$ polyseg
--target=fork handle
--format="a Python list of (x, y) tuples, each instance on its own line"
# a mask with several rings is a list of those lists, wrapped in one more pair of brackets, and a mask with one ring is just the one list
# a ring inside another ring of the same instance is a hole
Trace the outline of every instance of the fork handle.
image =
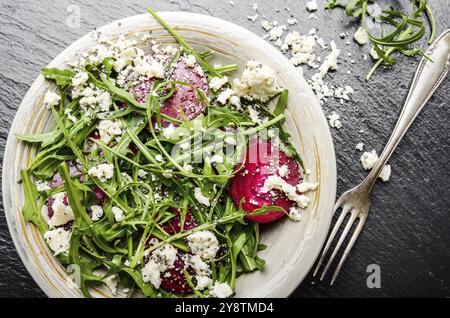
[(422, 57), (412, 83), (406, 100), (399, 118), (392, 134), (379, 159), (372, 170), (364, 181), (371, 190), (377, 178), (411, 124), (435, 91), (445, 78), (450, 68), (450, 28), (441, 35), (434, 42), (425, 53), (429, 58)]

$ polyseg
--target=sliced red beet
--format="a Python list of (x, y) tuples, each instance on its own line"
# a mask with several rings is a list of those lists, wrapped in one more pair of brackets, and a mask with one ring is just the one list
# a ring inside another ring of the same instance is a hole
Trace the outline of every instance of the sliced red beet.
[(193, 292), (188, 284), (183, 272), (184, 268), (190, 275), (194, 275), (194, 270), (190, 266), (186, 268), (186, 266), (181, 253), (179, 253), (177, 259), (174, 264), (173, 268), (162, 273), (161, 274), (161, 287), (166, 290), (172, 292), (179, 294), (185, 294)]
[[(177, 119), (183, 119), (182, 112), (188, 120), (192, 120), (202, 113), (203, 107), (202, 103), (198, 99), (194, 88), (184, 85), (176, 85), (176, 90), (170, 98), (166, 100), (160, 111), (164, 114)], [(205, 95), (208, 95), (209, 88), (207, 79), (197, 64), (193, 67), (189, 67), (186, 63), (185, 57), (181, 57), (173, 67), (169, 80), (184, 82), (190, 84), (203, 91)], [(148, 79), (134, 86), (131, 92), (140, 103), (144, 103), (154, 83), (154, 79)], [(170, 125), (170, 121), (162, 119), (162, 124), (164, 128)]]
[[(179, 213), (167, 223), (162, 226), (165, 231), (170, 235), (172, 235), (181, 231), (181, 218), (180, 209), (171, 208), (170, 211), (174, 213)], [(184, 225), (184, 230), (190, 230), (196, 227), (197, 226), (196, 221), (191, 212), (191, 208), (188, 208), (186, 214)]]
[(55, 201), (53, 197), (49, 197), (47, 201), (48, 217), (51, 219), (52, 218), (54, 214), (54, 210), (53, 210), (52, 206), (54, 202)]
[[(272, 205), (281, 207), (288, 211), (295, 203), (288, 199), (283, 193), (278, 190), (273, 190), (264, 193), (262, 192), (266, 179), (272, 175), (279, 175), (278, 168), (286, 164), (289, 171), (288, 175), (282, 178), (288, 183), (292, 185), (296, 185), (302, 180), (297, 162), (269, 142), (258, 139), (250, 142), (246, 155), (246, 159), (243, 168), (231, 179), (230, 188), (230, 195), (236, 205), (239, 205), (242, 199), (244, 199), (242, 206), (245, 211), (250, 213), (259, 208)], [(264, 215), (252, 216), (247, 214), (246, 218), (259, 223), (266, 223), (282, 217), (285, 213), (276, 211), (269, 211)]]
[(106, 199), (106, 195), (104, 191), (97, 186), (94, 186), (93, 189), (93, 191), (99, 204), (102, 205), (105, 199)]

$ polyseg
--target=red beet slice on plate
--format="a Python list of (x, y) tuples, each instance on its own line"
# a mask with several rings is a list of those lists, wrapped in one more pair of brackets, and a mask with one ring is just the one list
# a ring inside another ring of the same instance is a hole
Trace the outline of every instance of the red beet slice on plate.
[[(177, 84), (176, 86), (176, 90), (170, 98), (166, 100), (160, 111), (164, 114), (174, 118), (182, 120), (183, 119), (182, 112), (189, 121), (200, 115), (203, 110), (203, 105), (198, 99), (194, 88), (185, 85)], [(201, 90), (208, 96), (209, 88), (207, 79), (201, 69), (197, 64), (190, 68), (186, 63), (185, 57), (181, 57), (173, 67), (169, 80), (184, 82), (192, 85)], [(135, 85), (131, 92), (140, 103), (145, 103), (146, 98), (150, 91), (154, 82), (154, 79), (148, 79), (136, 85)], [(164, 128), (170, 125), (170, 121), (162, 119), (162, 124)]]
[[(162, 226), (165, 231), (170, 235), (172, 235), (181, 231), (181, 220), (180, 209), (171, 208), (170, 211), (174, 213), (179, 213), (167, 223)], [(190, 230), (196, 227), (197, 226), (196, 221), (191, 212), (191, 208), (188, 208), (186, 214), (184, 225), (184, 230)]]
[[(294, 202), (288, 199), (283, 193), (278, 190), (274, 190), (264, 193), (262, 192), (266, 179), (272, 175), (279, 175), (278, 168), (284, 165), (287, 165), (289, 172), (283, 179), (288, 183), (292, 185), (296, 185), (302, 180), (296, 160), (287, 156), (287, 155), (269, 142), (258, 139), (250, 142), (247, 150), (245, 163), (240, 171), (231, 178), (230, 189), (230, 195), (236, 205), (239, 205), (242, 199), (244, 199), (242, 206), (245, 211), (250, 213), (259, 208), (271, 205), (282, 207), (287, 211), (294, 205)], [(266, 223), (282, 217), (285, 213), (277, 211), (270, 211), (263, 215), (253, 216), (248, 214), (246, 218), (259, 223)]]
[(173, 268), (161, 273), (161, 287), (166, 290), (172, 292), (179, 294), (185, 294), (193, 292), (188, 284), (183, 272), (185, 268), (190, 275), (194, 275), (194, 270), (190, 267), (186, 267), (186, 266), (181, 253), (179, 253), (177, 259), (174, 264)]

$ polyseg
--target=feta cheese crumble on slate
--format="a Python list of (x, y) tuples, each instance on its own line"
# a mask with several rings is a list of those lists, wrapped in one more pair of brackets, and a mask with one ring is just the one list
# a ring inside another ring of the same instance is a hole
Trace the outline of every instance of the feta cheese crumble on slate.
[[(370, 170), (374, 167), (378, 160), (379, 159), (377, 154), (375, 150), (370, 151), (372, 152), (364, 152), (361, 157), (360, 159), (362, 165), (365, 170)], [(389, 180), (391, 173), (391, 166), (388, 164), (386, 164), (380, 173), (379, 177), (383, 182), (387, 182)]]

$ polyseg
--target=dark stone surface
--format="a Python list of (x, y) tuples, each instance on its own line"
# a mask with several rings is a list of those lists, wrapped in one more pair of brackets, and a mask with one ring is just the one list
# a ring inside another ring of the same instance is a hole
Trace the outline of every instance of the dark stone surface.
[[(448, 77), (408, 132), (391, 160), (393, 172), (390, 182), (377, 185), (373, 194), (372, 213), (337, 281), (332, 287), (309, 276), (292, 295), (298, 297), (416, 297), (450, 296), (450, 208), (449, 165), (450, 149), (449, 114), (450, 79)], [(262, 34), (260, 23), (262, 14), (283, 23), (292, 14), (301, 22), (293, 28), (305, 33), (313, 26), (319, 27), (319, 33), (327, 42), (334, 38), (343, 51), (339, 72), (331, 74), (332, 82), (339, 83), (345, 81), (353, 86), (356, 92), (352, 102), (341, 106), (333, 101), (323, 107), (326, 113), (336, 109), (342, 116), (343, 129), (332, 131), (337, 155), (338, 179), (338, 195), (363, 179), (366, 174), (359, 164), (360, 153), (353, 148), (361, 140), (371, 149), (381, 151), (394, 126), (418, 60), (400, 58), (395, 68), (379, 71), (368, 84), (364, 79), (372, 61), (363, 61), (362, 54), (370, 50), (368, 46), (347, 45), (337, 35), (346, 29), (353, 33), (354, 26), (341, 10), (326, 13), (322, 8), (317, 12), (318, 20), (309, 20), (305, 6), (306, 0), (258, 0), (259, 18), (255, 24), (247, 20), (245, 15), (252, 14), (251, 6), (253, 2), (234, 0), (234, 7), (228, 1), (196, 0), (155, 0), (150, 3), (156, 10), (176, 10), (197, 12), (227, 19)], [(69, 44), (92, 29), (114, 20), (144, 12), (149, 3), (145, 1), (89, 1), (48, 1), (2, 0), (0, 6), (0, 152), (1, 160), (8, 131), (16, 110), (30, 85), (45, 65)], [(15, 250), (10, 238), (2, 208), (0, 215), (0, 297), (40, 297), (45, 296), (26, 271)], [(436, 15), (438, 34), (450, 26), (450, 6), (448, 0), (430, 0), (431, 6)], [(378, 264), (381, 268), (381, 289), (369, 289), (366, 285), (368, 264)], [(67, 7), (76, 2), (81, 10), (81, 25), (77, 28), (69, 28), (66, 22), (68, 15)], [(346, 55), (350, 51), (357, 63), (351, 65)], [(351, 69), (351, 76), (345, 73)]]

